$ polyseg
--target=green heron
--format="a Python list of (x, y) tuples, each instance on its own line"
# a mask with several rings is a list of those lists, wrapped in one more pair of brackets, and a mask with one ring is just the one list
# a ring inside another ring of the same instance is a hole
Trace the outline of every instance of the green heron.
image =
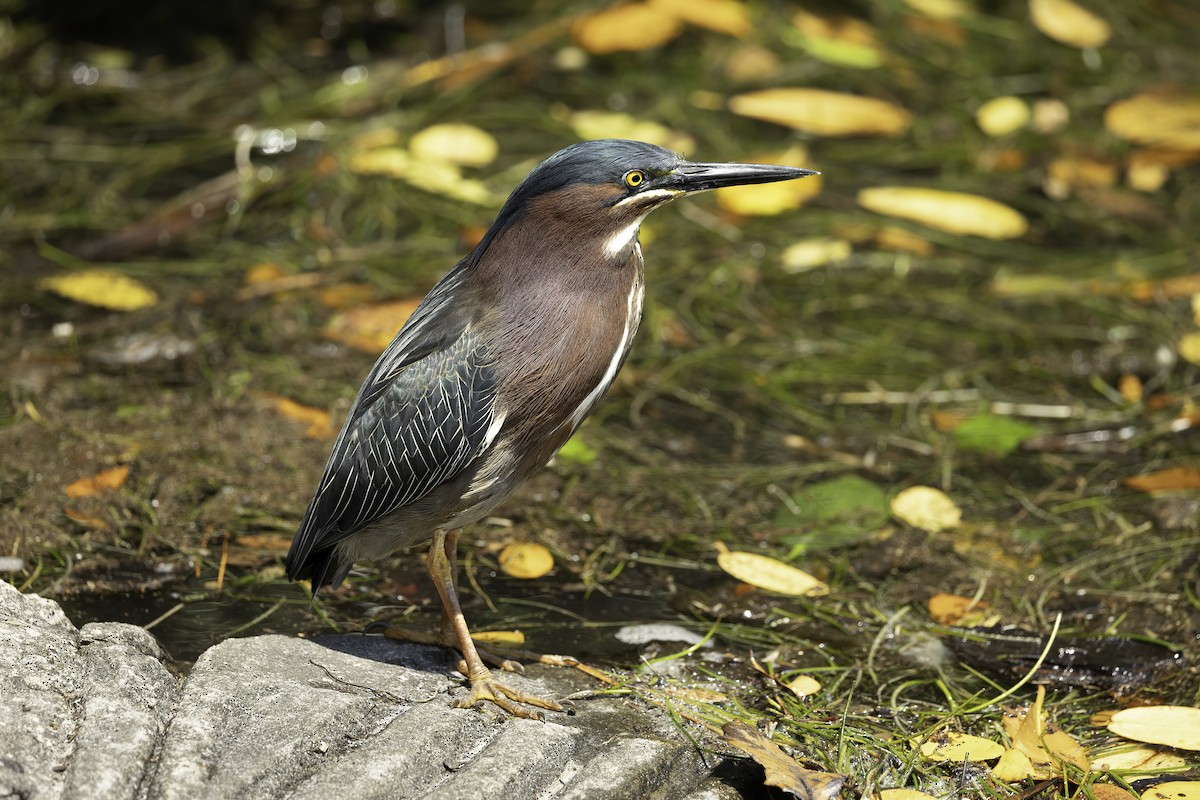
[(473, 643), (457, 597), (455, 570), (457, 530), (484, 518), (553, 457), (599, 402), (625, 361), (642, 314), (643, 258), (637, 235), (648, 213), (684, 194), (721, 187), (788, 180), (816, 174), (806, 169), (773, 165), (687, 162), (666, 149), (640, 142), (612, 139), (575, 143), (538, 164), (510, 196), (480, 243), (430, 291), (376, 362), (356, 396), (286, 558), (290, 579), (311, 579), (312, 591), (341, 582), (357, 560), (381, 558), (399, 549), (432, 541), (425, 561), (442, 603), (441, 641), (462, 651), (471, 692), (458, 708), (491, 701), (515, 716), (538, 718), (540, 713), (522, 706), (562, 711), (557, 702), (525, 694), (496, 680)]

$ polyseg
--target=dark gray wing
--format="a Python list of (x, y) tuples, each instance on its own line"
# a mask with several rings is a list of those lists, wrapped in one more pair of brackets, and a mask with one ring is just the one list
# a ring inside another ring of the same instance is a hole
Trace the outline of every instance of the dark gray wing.
[(314, 588), (337, 579), (351, 565), (334, 563), (333, 546), (374, 521), (421, 498), (465, 469), (484, 447), (495, 415), (495, 374), (486, 349), (461, 303), (451, 302), (461, 270), (454, 271), (433, 290), (376, 363), (356, 398), (286, 558), (289, 578), (312, 577)]

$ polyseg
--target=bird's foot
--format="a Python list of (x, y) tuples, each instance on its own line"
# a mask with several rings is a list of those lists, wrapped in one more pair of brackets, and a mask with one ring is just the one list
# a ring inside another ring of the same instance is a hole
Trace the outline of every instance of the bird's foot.
[[(522, 692), (495, 679), (487, 670), (471, 677), (470, 694), (467, 698), (454, 702), (456, 708), (467, 708), (476, 707), (485, 702), (492, 702), (506, 712), (515, 717), (543, 721), (545, 716), (538, 709), (542, 709), (561, 712), (567, 710), (563, 705), (555, 701)], [(526, 708), (521, 706), (531, 706), (534, 708)]]
[[(524, 667), (522, 662), (537, 663), (558, 667), (571, 667), (578, 666), (580, 662), (572, 656), (545, 654), (519, 649), (493, 648), (476, 644), (476, 648), (481, 659), (487, 663), (505, 672), (524, 673)], [(383, 635), (391, 639), (438, 646), (461, 650), (455, 634), (448, 629), (435, 633), (414, 631), (392, 625), (383, 631)], [(467, 675), (464, 661), (459, 670)]]

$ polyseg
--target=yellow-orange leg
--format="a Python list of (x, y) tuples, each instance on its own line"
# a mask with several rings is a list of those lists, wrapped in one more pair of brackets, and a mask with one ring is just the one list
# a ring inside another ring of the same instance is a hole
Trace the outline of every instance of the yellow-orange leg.
[(517, 703), (560, 712), (564, 707), (554, 701), (527, 694), (508, 686), (497, 680), (483, 662), (470, 635), (457, 595), (455, 576), (457, 534), (435, 531), (426, 560), (426, 564), (442, 603), (442, 627), (453, 631), (467, 667), (467, 674), (472, 691), (466, 700), (456, 702), (455, 707), (471, 707), (485, 701), (490, 701), (514, 716), (532, 719), (543, 719), (540, 712), (519, 707)]

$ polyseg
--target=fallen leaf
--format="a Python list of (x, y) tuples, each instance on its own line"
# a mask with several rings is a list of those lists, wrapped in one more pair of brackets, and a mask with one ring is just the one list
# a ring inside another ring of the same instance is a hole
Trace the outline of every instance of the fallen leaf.
[(1006, 748), (997, 742), (977, 736), (955, 732), (948, 732), (931, 738), (922, 744), (920, 748), (921, 755), (927, 760), (933, 761), (958, 763), (991, 760), (1002, 756)]
[(478, 204), (487, 204), (493, 201), (491, 193), (480, 181), (463, 177), (457, 165), (440, 161), (418, 158), (404, 148), (388, 147), (353, 153), (348, 161), (351, 172), (367, 175), (382, 175), (400, 179), (421, 190), (463, 201)]
[(630, 3), (615, 6), (579, 18), (572, 27), (572, 35), (577, 44), (593, 54), (606, 54), (622, 51), (639, 51), (659, 47), (678, 36), (682, 28), (681, 20), (675, 14), (645, 3)]
[(929, 240), (911, 231), (892, 226), (885, 226), (878, 231), (874, 237), (875, 244), (882, 249), (895, 251), (912, 253), (922, 256), (932, 256), (935, 250), (935, 245)]
[(1200, 364), (1200, 332), (1189, 332), (1180, 337), (1177, 347), (1177, 351), (1181, 357), (1193, 364)]
[(805, 50), (816, 59), (835, 66), (870, 69), (880, 67), (885, 61), (886, 53), (872, 26), (864, 20), (843, 14), (823, 15), (802, 10), (793, 14), (794, 35), (787, 40)]
[(566, 114), (566, 121), (580, 139), (620, 138), (647, 142), (661, 146), (681, 154), (686, 154), (695, 148), (695, 141), (690, 135), (676, 131), (657, 122), (636, 118), (626, 113), (594, 110), (581, 110)]
[(912, 9), (935, 19), (956, 19), (968, 16), (972, 13), (972, 8), (966, 0), (904, 0), (905, 4)]
[(785, 595), (814, 597), (829, 594), (829, 586), (808, 573), (777, 560), (760, 554), (729, 550), (719, 541), (716, 545), (719, 552), (717, 559), (718, 566), (729, 575), (752, 586)]
[(974, 235), (997, 240), (1013, 238), (1023, 235), (1029, 226), (1023, 215), (1006, 205), (978, 195), (934, 189), (902, 187), (876, 187), (860, 190), (857, 197), (859, 205), (871, 211), (889, 216), (913, 220), (937, 229), (964, 235)]
[(891, 788), (880, 790), (877, 796), (878, 800), (938, 800), (934, 796), (918, 790), (903, 788)]
[(1002, 96), (987, 101), (978, 108), (975, 115), (976, 123), (984, 133), (993, 138), (1003, 137), (1022, 129), (1028, 124), (1031, 116), (1029, 106), (1020, 98), (1013, 96)]
[(1063, 763), (1071, 763), (1087, 773), (1091, 765), (1082, 748), (1075, 739), (1065, 732), (1049, 730), (1044, 710), (1045, 687), (1039, 685), (1035, 700), (1023, 715), (1004, 718), (1004, 724), (1013, 741), (1013, 748), (1028, 756), (1031, 767), (1036, 777), (1046, 778), (1061, 771)]
[(962, 511), (942, 490), (925, 486), (914, 486), (903, 490), (894, 497), (890, 504), (891, 513), (899, 519), (909, 525), (931, 533), (956, 527), (961, 523)]
[(746, 6), (736, 0), (650, 0), (650, 5), (656, 9), (668, 13), (689, 24), (736, 37), (745, 37), (754, 29)]
[(799, 698), (804, 698), (815, 694), (821, 690), (821, 683), (816, 679), (808, 675), (800, 675), (785, 683), (786, 687)]
[(996, 457), (1004, 457), (1017, 448), (1025, 440), (1037, 433), (1037, 429), (1024, 423), (1006, 416), (995, 415), (988, 413), (979, 413), (965, 420), (953, 430), (953, 435), (959, 446), (965, 450), (982, 453)]
[(526, 638), (522, 632), (518, 630), (511, 631), (488, 631), (472, 632), (471, 635), (472, 640), (485, 644), (498, 645), (504, 647), (519, 647), (525, 644)]
[(1056, 133), (1064, 127), (1070, 120), (1070, 111), (1068, 106), (1061, 100), (1054, 98), (1043, 98), (1034, 102), (1032, 113), (1032, 126), (1035, 131), (1044, 135)]
[(337, 430), (332, 427), (330, 414), (327, 410), (306, 406), (282, 396), (267, 392), (258, 392), (257, 395), (271, 404), (280, 413), (287, 418), (306, 423), (310, 426), (305, 432), (305, 437), (315, 439), (332, 439), (337, 434)]
[(968, 614), (976, 616), (987, 610), (989, 606), (985, 601), (946, 593), (936, 593), (927, 602), (927, 608), (931, 618), (940, 625), (960, 625)]
[(430, 126), (414, 134), (408, 144), (412, 155), (417, 158), (470, 167), (480, 167), (492, 164), (498, 153), (498, 143), (491, 134), (478, 127), (464, 123), (443, 123)]
[(100, 492), (119, 488), (126, 482), (131, 468), (127, 464), (106, 469), (92, 476), (80, 479), (66, 486), (64, 490), (68, 497), (76, 498), (94, 495)]
[(1156, 775), (1161, 773), (1187, 770), (1195, 765), (1180, 754), (1129, 742), (1108, 748), (1092, 755), (1093, 768), (1097, 771), (1106, 772), (1117, 772), (1123, 775)]
[(1117, 387), (1122, 399), (1131, 404), (1138, 403), (1143, 399), (1143, 386), (1142, 382), (1138, 376), (1130, 373), (1125, 373), (1120, 376)]
[(1043, 188), (1047, 195), (1053, 199), (1060, 200), (1067, 198), (1072, 188), (1091, 186), (1111, 187), (1117, 183), (1118, 169), (1116, 164), (1090, 158), (1074, 157), (1060, 157), (1052, 160), (1047, 166)]
[(252, 285), (266, 283), (278, 280), (287, 276), (287, 272), (283, 268), (276, 264), (269, 262), (264, 262), (253, 265), (246, 270), (243, 277), (245, 285)]
[(790, 497), (792, 503), (784, 503), (776, 514), (774, 521), (776, 526), (795, 531), (785, 534), (784, 541), (794, 547), (825, 549), (857, 543), (887, 523), (889, 511), (885, 493), (880, 486), (856, 475), (845, 475), (802, 487)]
[(1141, 794), (1141, 800), (1200, 800), (1200, 781), (1170, 781), (1152, 786)]
[(553, 556), (545, 546), (534, 542), (510, 542), (501, 552), (498, 559), (501, 570), (512, 577), (523, 579), (535, 579), (548, 574), (554, 566)]
[(68, 299), (84, 304), (115, 311), (132, 311), (154, 305), (158, 300), (157, 294), (139, 281), (116, 271), (104, 269), (88, 269), (45, 278), (40, 284), (41, 287)]
[(1200, 708), (1177, 706), (1144, 706), (1119, 711), (1113, 715), (1107, 726), (1109, 731), (1124, 738), (1146, 743), (1157, 744), (1184, 750), (1200, 751)]
[(1031, 17), (1035, 27), (1047, 36), (1061, 43), (1080, 48), (1093, 48), (1102, 46), (1111, 37), (1111, 28), (1105, 20), (1072, 0), (1030, 0), (1029, 5)]
[(790, 127), (816, 135), (836, 137), (843, 136), (872, 135), (893, 137), (901, 135), (911, 125), (912, 115), (908, 110), (887, 101), (856, 95), (809, 88), (773, 88), (734, 96), (728, 100), (729, 108), (733, 113)]
[(371, 354), (379, 354), (386, 348), (407, 319), (420, 303), (420, 299), (406, 299), (355, 308), (336, 314), (327, 321), (321, 332), (325, 338)]
[(318, 290), (316, 296), (319, 303), (329, 309), (343, 309), (366, 305), (377, 297), (378, 291), (374, 285), (365, 283), (339, 283), (324, 287)]
[(1094, 783), (1089, 787), (1095, 800), (1138, 800), (1136, 796), (1123, 788), (1112, 784)]
[(1175, 90), (1161, 89), (1143, 92), (1110, 105), (1104, 114), (1104, 124), (1110, 133), (1139, 144), (1191, 153), (1200, 151), (1200, 97)]
[(849, 258), (852, 252), (852, 245), (845, 239), (826, 237), (817, 237), (796, 242), (786, 248), (781, 256), (781, 262), (785, 271), (795, 274), (831, 264), (839, 263)]
[(723, 738), (729, 744), (747, 753), (764, 768), (766, 775), (764, 784), (781, 788), (804, 800), (834, 800), (839, 796), (845, 777), (836, 774), (809, 770), (802, 767), (761, 732), (739, 720), (732, 720), (722, 727)]
[(78, 509), (66, 507), (63, 510), (65, 516), (77, 524), (90, 529), (101, 531), (105, 531), (109, 530), (109, 524), (106, 520)]
[[(715, 191), (718, 206), (731, 213), (746, 216), (771, 216), (798, 208), (821, 191), (823, 181), (818, 174), (804, 179), (763, 184), (722, 187)], [(754, 162), (809, 168), (811, 165), (803, 148), (794, 148), (784, 153), (750, 160)]]
[(1122, 484), (1135, 490), (1149, 493), (1185, 490), (1192, 489), (1200, 489), (1200, 470), (1190, 467), (1173, 467), (1122, 479)]
[(1039, 776), (1039, 771), (1035, 770), (1029, 757), (1022, 751), (1015, 749), (1006, 749), (990, 772), (998, 780), (1008, 783), (1014, 783)]
[(765, 82), (779, 74), (781, 67), (780, 59), (769, 49), (756, 44), (747, 43), (740, 46), (727, 55), (724, 67), (726, 76), (734, 83)]

